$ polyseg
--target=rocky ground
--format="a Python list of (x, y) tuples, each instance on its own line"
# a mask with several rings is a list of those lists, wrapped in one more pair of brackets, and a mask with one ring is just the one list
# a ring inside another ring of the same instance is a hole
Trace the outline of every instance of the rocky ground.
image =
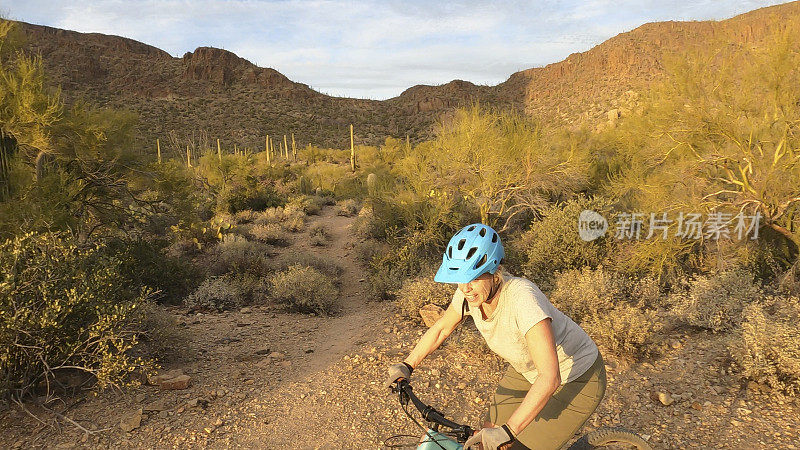
[[(147, 384), (126, 390), (80, 395), (50, 405), (58, 415), (29, 404), (25, 409), (15, 406), (0, 412), (0, 448), (344, 448), (380, 448), (393, 434), (421, 435), (421, 430), (403, 413), (395, 396), (382, 386), (386, 367), (404, 357), (425, 329), (424, 325), (403, 320), (389, 303), (372, 302), (364, 295), (363, 274), (355, 261), (352, 238), (347, 228), (352, 219), (336, 216), (330, 207), (314, 220), (324, 221), (333, 237), (329, 245), (312, 249), (301, 235), (285, 252), (312, 251), (335, 259), (343, 266), (341, 311), (331, 318), (295, 313), (274, 305), (248, 307), (224, 313), (187, 315), (186, 309), (169, 309), (186, 339), (184, 358), (176, 358), (161, 372), (176, 371), (160, 386)], [(707, 333), (675, 332), (658, 357), (632, 365), (606, 355), (609, 384), (605, 400), (581, 433), (603, 426), (623, 426), (641, 433), (656, 448), (800, 449), (800, 401), (765, 392), (756, 383), (745, 384), (729, 372), (729, 360), (721, 338)], [(412, 381), (419, 396), (456, 420), (476, 425), (506, 364), (489, 353), (469, 325), (458, 331), (414, 373)]]

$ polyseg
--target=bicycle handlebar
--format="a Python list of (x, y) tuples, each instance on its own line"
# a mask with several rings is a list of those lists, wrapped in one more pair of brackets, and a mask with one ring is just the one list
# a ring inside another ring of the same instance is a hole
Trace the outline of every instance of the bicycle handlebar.
[(424, 403), (413, 393), (413, 388), (407, 380), (403, 379), (396, 382), (396, 388), (393, 388), (394, 391), (399, 393), (401, 404), (407, 404), (410, 399), (425, 420), (451, 429), (457, 433), (457, 438), (458, 442), (465, 442), (473, 433), (472, 428), (467, 425), (462, 425), (445, 418), (443, 414), (435, 409), (431, 406)]

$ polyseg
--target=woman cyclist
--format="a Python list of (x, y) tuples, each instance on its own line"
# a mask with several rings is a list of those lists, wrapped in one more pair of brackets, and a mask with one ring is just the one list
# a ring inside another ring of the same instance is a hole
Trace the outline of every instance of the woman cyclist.
[(505, 254), (498, 234), (490, 227), (482, 224), (464, 226), (449, 242), (434, 281), (459, 285), (450, 304), (440, 319), (426, 331), (404, 361), (389, 368), (387, 384), (410, 377), (415, 367), (441, 344), (463, 320), (465, 313), (471, 316), (490, 349), (507, 361), (510, 365), (498, 385), (482, 428), (465, 443), (465, 449), (481, 442), (484, 450), (507, 449), (557, 449), (562, 447), (580, 428), (601, 402), (606, 386), (606, 375), (603, 360), (594, 342), (577, 324), (554, 307), (536, 285), (525, 278), (513, 277), (503, 271), (500, 264)]

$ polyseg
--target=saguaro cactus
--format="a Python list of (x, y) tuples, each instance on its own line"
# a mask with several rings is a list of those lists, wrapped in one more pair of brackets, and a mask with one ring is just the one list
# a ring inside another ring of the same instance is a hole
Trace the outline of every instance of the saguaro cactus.
[(293, 159), (296, 163), (297, 159), (297, 154), (296, 149), (295, 138), (293, 133), (291, 133), (292, 147), (292, 153)]
[(351, 163), (351, 169), (354, 173), (356, 169), (356, 158), (354, 146), (353, 126), (354, 125), (350, 124), (350, 139), (351, 159), (350, 157)]
[(218, 154), (218, 158), (221, 162), (221, 150), (220, 139), (217, 139), (216, 141), (217, 145)]
[(160, 143), (160, 139), (157, 138), (157, 160), (158, 164), (161, 164), (162, 162), (161, 152)]
[(270, 167), (271, 165), (271, 160), (269, 140), (269, 136), (267, 133), (265, 141), (265, 150), (267, 159), (267, 163)]
[(289, 157), (289, 153), (288, 148), (287, 137), (284, 133), (283, 138), (283, 146), (285, 150), (286, 158), (288, 161)]
[(191, 168), (192, 167), (191, 160), (191, 154), (190, 145), (187, 144), (187, 152), (186, 150), (187, 156), (187, 167)]
[(366, 181), (367, 183), (368, 192), (370, 196), (374, 196), (376, 194), (377, 190), (377, 175), (374, 173), (370, 173), (367, 177)]

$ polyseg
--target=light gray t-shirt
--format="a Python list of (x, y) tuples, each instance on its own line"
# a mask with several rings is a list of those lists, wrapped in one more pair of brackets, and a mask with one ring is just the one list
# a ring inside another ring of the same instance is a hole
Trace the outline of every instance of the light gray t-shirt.
[[(551, 318), (562, 383), (566, 383), (578, 377), (591, 367), (598, 355), (598, 347), (581, 327), (553, 306), (548, 299), (535, 284), (526, 279), (517, 277), (507, 277), (499, 296), (497, 307), (487, 319), (483, 320), (480, 308), (467, 308), (477, 328), (485, 339), (490, 349), (510, 363), (513, 368), (532, 383), (539, 375), (531, 357), (526, 340), (525, 335), (535, 324), (547, 318)], [(465, 295), (457, 289), (452, 301), (457, 310), (461, 310)]]

